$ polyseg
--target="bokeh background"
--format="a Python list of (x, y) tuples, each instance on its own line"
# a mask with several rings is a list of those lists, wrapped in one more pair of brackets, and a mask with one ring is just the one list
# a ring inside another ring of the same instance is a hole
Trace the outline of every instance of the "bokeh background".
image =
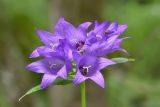
[(61, 86), (51, 86), (44, 90), (26, 97), (20, 102), (18, 102), (19, 97), (32, 87), (40, 83), (42, 75), (36, 74), (29, 71), (25, 70), (25, 65), (38, 59), (28, 59), (29, 55), (35, 47), (41, 45), (42, 43), (34, 31), (37, 29), (41, 29), (53, 32), (52, 31), (54, 26), (60, 16), (64, 16), (69, 21), (76, 26), (85, 21), (93, 21), (97, 19), (101, 22), (106, 20), (117, 21), (121, 24), (126, 23), (130, 26), (122, 36), (130, 36), (131, 38), (123, 42), (122, 46), (129, 52), (129, 56), (120, 52), (116, 52), (108, 56), (109, 58), (121, 56), (136, 59), (136, 61), (118, 65), (107, 67), (103, 72), (106, 78), (106, 89), (101, 89), (91, 81), (87, 81), (87, 103), (88, 107), (160, 107), (160, 69), (159, 71), (160, 63), (160, 0), (0, 0), (0, 107), (80, 107), (80, 91), (78, 86), (71, 85)]

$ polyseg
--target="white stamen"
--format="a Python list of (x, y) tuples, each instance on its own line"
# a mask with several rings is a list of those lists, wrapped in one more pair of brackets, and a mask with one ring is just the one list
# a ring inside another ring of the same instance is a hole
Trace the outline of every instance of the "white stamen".
[(85, 68), (85, 66), (82, 68), (87, 69), (87, 73), (90, 67), (91, 69), (91, 66), (86, 66)]
[(50, 67), (49, 65), (50, 69), (51, 69), (57, 65), (58, 64), (55, 64), (50, 61), (49, 62)]
[(55, 50), (55, 48), (59, 45), (56, 43), (50, 43), (51, 48), (54, 50)]
[(87, 33), (87, 38), (89, 35), (89, 33)]
[(51, 64), (50, 66), (50, 70), (51, 69), (57, 65), (55, 64)]
[(78, 40), (74, 38), (69, 41), (73, 42), (78, 43), (77, 41)]
[(101, 40), (102, 36), (98, 34), (97, 33), (96, 38), (100, 38)]
[(85, 66), (87, 67), (84, 66), (83, 68), (90, 68), (92, 66)]

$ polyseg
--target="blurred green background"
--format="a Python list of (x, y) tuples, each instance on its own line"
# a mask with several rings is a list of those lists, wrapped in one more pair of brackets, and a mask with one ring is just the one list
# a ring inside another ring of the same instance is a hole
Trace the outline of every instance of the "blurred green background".
[(85, 21), (93, 21), (96, 19), (101, 22), (106, 20), (117, 21), (121, 24), (127, 23), (130, 26), (122, 36), (130, 36), (131, 38), (123, 42), (122, 47), (129, 51), (129, 56), (120, 52), (116, 52), (107, 57), (115, 57), (122, 56), (136, 59), (136, 61), (123, 64), (120, 64), (106, 68), (103, 72), (106, 77), (106, 88), (102, 89), (100, 88), (92, 82), (88, 81), (87, 84), (87, 103), (88, 107), (160, 107), (160, 69), (159, 71), (160, 62), (160, 0), (0, 0), (0, 107), (80, 107), (80, 91), (78, 86), (69, 85), (63, 86), (51, 86), (45, 90), (36, 93), (26, 97), (20, 102), (18, 102), (19, 97), (32, 87), (40, 83), (41, 79), (41, 75), (25, 70), (25, 65), (38, 59), (29, 59), (28, 57), (34, 48), (41, 45), (42, 43), (34, 31), (37, 29), (41, 29), (49, 31), (52, 31), (55, 24), (60, 16), (64, 16), (69, 21), (76, 26)]

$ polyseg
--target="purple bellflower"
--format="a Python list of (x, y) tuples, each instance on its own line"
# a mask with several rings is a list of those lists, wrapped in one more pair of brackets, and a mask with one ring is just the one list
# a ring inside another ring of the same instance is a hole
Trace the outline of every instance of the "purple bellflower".
[(119, 39), (116, 38), (120, 35), (115, 35), (113, 36), (112, 36), (105, 41), (99, 41), (92, 44), (91, 45), (88, 49), (87, 47), (86, 53), (87, 53), (94, 56), (101, 57), (111, 53), (118, 50), (126, 53), (128, 52), (124, 49), (120, 47), (123, 40), (126, 39), (127, 39), (127, 37)]
[(65, 44), (65, 48), (72, 52), (73, 51), (80, 51), (84, 48), (82, 47), (85, 46), (87, 42), (86, 43), (87, 38), (87, 34), (88, 28), (91, 24), (91, 22), (87, 22), (83, 23), (82, 24), (77, 27), (79, 28), (74, 27), (73, 25), (66, 21), (65, 21), (63, 17), (61, 17), (60, 21), (61, 19), (60, 23), (57, 24), (55, 28), (55, 31), (53, 31), (57, 34), (64, 36), (65, 38), (62, 43)]
[(53, 33), (48, 32), (41, 30), (37, 30), (37, 33), (40, 38), (44, 44), (43, 46), (38, 47), (34, 50), (30, 56), (30, 58), (33, 58), (41, 56), (45, 58), (35, 62), (34, 62), (25, 67), (27, 68), (27, 69), (37, 73), (41, 73), (44, 74), (43, 79), (42, 77), (41, 88), (43, 89), (50, 85), (58, 77), (64, 79), (68, 79), (69, 72), (72, 72), (72, 61), (76, 65), (76, 69), (73, 81), (73, 83), (77, 85), (86, 80), (89, 79), (93, 81), (99, 85), (100, 87), (104, 88), (104, 79), (100, 71), (104, 68), (110, 65), (116, 64), (115, 62), (109, 59), (103, 57), (117, 50), (128, 53), (124, 49), (120, 47), (121, 44), (123, 40), (127, 38), (119, 38), (119, 37), (124, 31), (127, 27), (127, 24), (119, 25), (118, 22), (114, 22), (110, 24), (110, 21), (107, 21), (100, 24), (96, 20), (92, 30), (88, 32), (88, 29), (91, 24), (91, 22), (85, 22), (81, 24), (77, 27), (75, 27), (70, 23), (66, 21), (62, 16), (57, 23), (54, 29)]
[(129, 37), (121, 38), (119, 39), (118, 37), (122, 34), (127, 27), (128, 27), (127, 24), (122, 25), (118, 25), (118, 22), (113, 22), (110, 26), (110, 22), (108, 21), (101, 23), (103, 24), (98, 24), (98, 21), (95, 21), (94, 29), (89, 32), (88, 35), (89, 35), (88, 39), (89, 43), (88, 47), (90, 48), (86, 48), (86, 52), (96, 56), (104, 56), (108, 54), (118, 50), (126, 53), (128, 52), (124, 49), (120, 47), (123, 40), (128, 38)]
[(27, 68), (27, 69), (37, 73), (41, 73), (44, 74), (43, 79), (42, 77), (41, 88), (43, 89), (45, 88), (54, 82), (54, 80), (58, 77), (65, 79), (67, 79), (67, 75), (70, 70), (71, 70), (72, 66), (70, 60), (66, 58), (63, 51), (62, 50), (60, 51), (58, 50), (57, 52), (53, 52), (45, 53), (39, 51), (40, 55), (44, 56), (44, 59), (37, 61), (32, 63), (25, 67)]
[(88, 33), (89, 36), (88, 41), (89, 39), (90, 43), (94, 43), (101, 40), (104, 41), (102, 40), (107, 40), (108, 38), (112, 36), (118, 35), (120, 35), (116, 37), (119, 37), (125, 30), (125, 28), (126, 30), (128, 26), (127, 24), (119, 25), (118, 22), (114, 22), (110, 24), (110, 21), (103, 22), (102, 24), (99, 24), (97, 20), (96, 22), (95, 20), (94, 29), (92, 30)]
[(32, 53), (30, 56), (30, 58), (33, 58), (41, 56), (40, 55), (38, 51), (41, 51), (42, 50), (46, 53), (56, 51), (56, 49), (59, 45), (59, 40), (62, 39), (63, 39), (63, 37), (56, 35), (52, 33), (41, 30), (37, 30), (37, 33), (38, 35), (41, 39), (44, 44), (44, 46), (37, 47)]
[(76, 62), (76, 74), (74, 80), (73, 79), (74, 84), (77, 84), (75, 85), (79, 84), (84, 81), (88, 79), (90, 79), (96, 83), (101, 87), (103, 88), (105, 87), (103, 75), (100, 73), (100, 69), (101, 70), (106, 67), (110, 65), (117, 64), (111, 60), (110, 60), (106, 58), (99, 58), (88, 54), (84, 55), (81, 55), (77, 53), (73, 53), (74, 59)]

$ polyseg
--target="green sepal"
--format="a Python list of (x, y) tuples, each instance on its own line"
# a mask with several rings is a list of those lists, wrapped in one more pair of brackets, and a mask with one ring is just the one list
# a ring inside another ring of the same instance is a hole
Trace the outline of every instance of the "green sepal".
[(124, 63), (130, 61), (135, 61), (135, 59), (131, 58), (130, 59), (121, 57), (116, 57), (118, 58), (112, 58), (111, 60), (117, 63)]

